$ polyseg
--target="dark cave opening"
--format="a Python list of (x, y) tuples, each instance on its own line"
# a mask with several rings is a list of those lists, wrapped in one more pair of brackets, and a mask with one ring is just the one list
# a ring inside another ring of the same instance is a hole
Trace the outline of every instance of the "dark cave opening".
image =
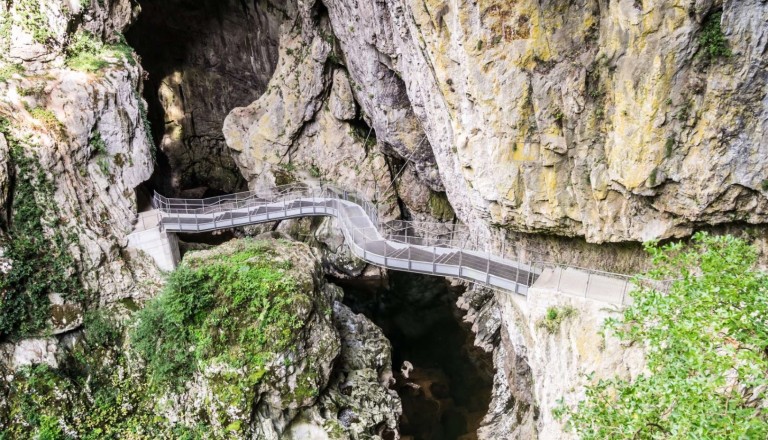
[(284, 13), (265, 0), (246, 2), (237, 0), (138, 0), (142, 11), (126, 34), (127, 41), (135, 50), (146, 73), (144, 92), (153, 138), (158, 148), (155, 172), (146, 187), (168, 196), (206, 197), (246, 189), (246, 183), (228, 149), (222, 131), (224, 119), (233, 108), (247, 106), (264, 92), (276, 66), (279, 29)]
[[(454, 305), (463, 288), (451, 286), (444, 278), (397, 272), (390, 272), (387, 282), (332, 279), (346, 292), (344, 301), (355, 313), (362, 313), (380, 327), (392, 344), (393, 367), (397, 381), (394, 387), (402, 399), (404, 412), (401, 421), (401, 434), (414, 440), (469, 440), (474, 438), (490, 403), (494, 371), (491, 355), (473, 345), (474, 336), (469, 326), (462, 321), (463, 312)], [(414, 365), (408, 380), (399, 371), (405, 360)]]

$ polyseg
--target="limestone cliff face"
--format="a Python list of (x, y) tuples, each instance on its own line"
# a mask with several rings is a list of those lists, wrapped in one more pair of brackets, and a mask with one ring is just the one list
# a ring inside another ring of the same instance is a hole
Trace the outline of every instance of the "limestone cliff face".
[[(7, 74), (0, 83), (0, 112), (4, 125), (0, 143), (0, 248), (8, 240), (24, 238), (5, 235), (14, 220), (13, 203), (32, 195), (19, 193), (20, 182), (39, 172), (34, 198), (44, 212), (43, 224), (48, 235), (57, 233), (74, 238), (67, 247), (74, 260), (70, 275), (80, 277), (87, 288), (99, 293), (94, 300), (104, 303), (134, 296), (145, 297), (147, 293), (136, 281), (148, 270), (139, 263), (129, 266), (123, 250), (126, 235), (132, 230), (137, 207), (134, 189), (150, 177), (153, 168), (152, 147), (143, 116), (144, 103), (141, 97), (141, 68), (131, 56), (105, 51), (102, 68), (97, 71), (75, 70), (69, 66), (66, 51), (78, 34), (88, 31), (99, 45), (116, 41), (116, 32), (123, 30), (136, 12), (129, 1), (116, 0), (95, 3), (92, 9), (83, 9), (80, 2), (57, 1), (8, 3), (0, 7), (4, 25), (10, 32), (0, 37), (0, 42), (7, 50), (1, 61)], [(29, 162), (29, 166), (21, 167), (20, 162)]]
[(371, 3), (342, 0), (323, 1), (353, 87), (354, 96), (378, 136), (382, 150), (409, 160), (420, 182), (437, 191), (445, 187), (449, 200), (462, 220), (479, 228), (501, 227), (511, 231), (538, 232), (585, 237), (589, 242), (634, 241), (686, 235), (699, 225), (741, 222), (757, 224), (766, 222), (765, 170), (767, 113), (765, 59), (768, 6), (762, 1), (589, 1), (507, 2), (490, 0), (471, 3), (395, 0)]
[[(496, 371), (491, 405), (478, 432), (479, 439), (567, 439), (576, 438), (555, 415), (557, 409), (566, 405), (571, 406), (583, 399), (585, 385), (611, 377), (633, 378), (638, 376), (645, 367), (642, 347), (624, 345), (610, 334), (603, 334), (602, 327), (605, 319), (618, 316), (619, 310), (602, 303), (574, 297), (564, 297), (560, 294), (533, 288), (527, 298), (486, 291), (480, 288), (468, 291), (459, 300), (459, 306), (469, 311), (464, 319), (471, 323), (477, 336), (475, 343), (493, 354)], [(563, 319), (552, 319), (551, 313), (565, 314)]]

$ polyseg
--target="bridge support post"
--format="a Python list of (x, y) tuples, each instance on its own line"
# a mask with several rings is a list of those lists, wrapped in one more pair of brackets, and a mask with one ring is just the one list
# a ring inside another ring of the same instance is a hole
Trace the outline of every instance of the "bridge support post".
[(152, 258), (156, 266), (163, 271), (169, 272), (176, 268), (180, 260), (179, 244), (177, 235), (172, 232), (163, 231), (158, 227), (153, 228), (131, 234), (128, 238), (128, 248), (143, 251)]

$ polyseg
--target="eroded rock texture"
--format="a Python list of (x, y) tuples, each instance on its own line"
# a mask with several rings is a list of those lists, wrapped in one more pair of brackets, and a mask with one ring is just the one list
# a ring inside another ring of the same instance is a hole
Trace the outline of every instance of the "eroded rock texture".
[[(137, 206), (135, 188), (150, 177), (153, 168), (152, 145), (143, 117), (144, 103), (141, 96), (142, 69), (131, 56), (105, 55), (104, 68), (98, 71), (76, 71), (67, 66), (65, 46), (71, 43), (76, 33), (89, 32), (100, 42), (117, 42), (114, 32), (123, 30), (135, 12), (129, 1), (104, 1), (87, 10), (65, 1), (7, 3), (0, 7), (3, 18), (12, 24), (10, 34), (0, 37), (0, 44), (10, 49), (1, 56), (5, 67), (12, 66), (17, 73), (0, 82), (0, 116), (5, 134), (0, 142), (0, 228), (5, 232), (15, 216), (10, 202), (15, 198), (32, 196), (16, 194), (19, 181), (39, 173), (34, 198), (44, 212), (43, 224), (49, 237), (59, 233), (70, 242), (67, 250), (73, 258), (73, 267), (60, 268), (83, 280), (85, 287), (98, 294), (92, 301), (107, 303), (130, 297), (146, 297), (148, 285), (137, 285), (136, 280), (155, 272), (138, 261), (131, 266), (122, 251), (128, 233), (132, 230)], [(0, 250), (4, 243), (0, 231)], [(11, 236), (5, 239), (25, 239)]]
[[(590, 242), (623, 241), (687, 235), (698, 225), (734, 222), (761, 223), (766, 220), (765, 175), (766, 138), (765, 59), (767, 5), (759, 1), (579, 1), (522, 2), (483, 1), (472, 3), (395, 0), (371, 3), (342, 0), (325, 0), (329, 19), (358, 104), (375, 130), (381, 150), (409, 160), (420, 181), (436, 191), (444, 187), (461, 220), (483, 229), (495, 224), (509, 230), (585, 237)], [(711, 33), (722, 32), (724, 40), (712, 44)], [(312, 120), (313, 110), (291, 120)], [(314, 57), (331, 49), (316, 47)], [(317, 96), (323, 89), (318, 83), (311, 94)], [(234, 141), (235, 150), (242, 151), (242, 142)], [(309, 70), (297, 66), (297, 75)]]

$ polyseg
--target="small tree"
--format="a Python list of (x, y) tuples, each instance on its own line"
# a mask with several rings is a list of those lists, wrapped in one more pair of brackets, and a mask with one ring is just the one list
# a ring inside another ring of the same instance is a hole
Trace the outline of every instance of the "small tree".
[(622, 340), (646, 345), (648, 372), (631, 381), (617, 378), (597, 381), (587, 388), (586, 399), (575, 408), (565, 410), (569, 426), (584, 439), (656, 439), (679, 438), (715, 439), (768, 439), (768, 414), (766, 410), (768, 385), (768, 276), (755, 268), (757, 254), (755, 249), (742, 240), (731, 236), (713, 236), (699, 232), (689, 245), (674, 243), (662, 247), (652, 244), (645, 246), (653, 258), (654, 268), (649, 275), (656, 279), (678, 278), (666, 294), (643, 286), (633, 293), (634, 304), (626, 309), (622, 319), (606, 323)]

